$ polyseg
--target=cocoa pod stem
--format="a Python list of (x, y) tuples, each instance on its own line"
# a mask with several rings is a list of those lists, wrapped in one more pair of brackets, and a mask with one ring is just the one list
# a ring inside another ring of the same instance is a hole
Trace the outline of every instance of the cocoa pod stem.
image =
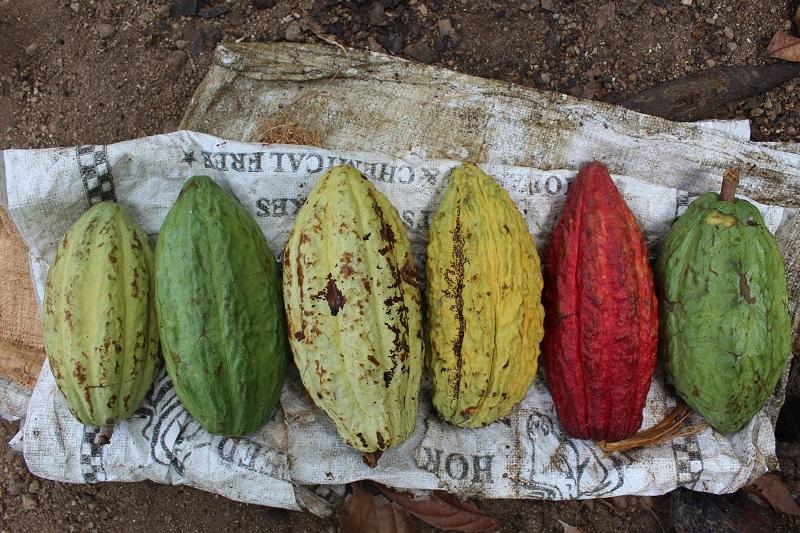
[(96, 442), (99, 446), (103, 446), (109, 443), (113, 434), (114, 426), (113, 424), (108, 424), (100, 427), (100, 431), (96, 438)]
[(376, 468), (378, 461), (382, 455), (383, 451), (381, 450), (377, 450), (373, 452), (362, 453), (362, 459), (365, 464), (371, 468)]
[(730, 202), (734, 200), (740, 177), (740, 171), (736, 168), (731, 168), (726, 170), (723, 176), (723, 180), (721, 188), (720, 197), (721, 200)]
[(654, 445), (669, 441), (675, 438), (688, 436), (699, 432), (707, 428), (708, 424), (704, 422), (693, 426), (684, 427), (684, 423), (688, 420), (693, 410), (680, 400), (675, 409), (657, 425), (647, 430), (638, 433), (630, 438), (615, 442), (608, 442), (602, 441), (597, 444), (606, 452), (619, 452), (641, 447)]

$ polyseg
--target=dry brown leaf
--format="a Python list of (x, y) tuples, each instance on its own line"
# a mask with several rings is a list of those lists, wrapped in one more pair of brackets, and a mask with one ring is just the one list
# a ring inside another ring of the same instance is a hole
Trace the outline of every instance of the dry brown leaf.
[(800, 506), (794, 499), (790, 491), (789, 485), (775, 474), (767, 473), (744, 489), (754, 494), (769, 504), (775, 511), (793, 515), (800, 516)]
[(362, 488), (359, 483), (352, 485), (353, 491), (339, 508), (340, 533), (361, 533), (366, 531), (378, 533), (414, 533), (415, 529), (410, 517), (404, 510), (394, 503), (379, 495), (373, 495)]
[(798, 8), (795, 14), (795, 24), (798, 29), (800, 29), (800, 6), (798, 6)]
[(409, 493), (392, 489), (373, 482), (373, 485), (383, 494), (410, 514), (429, 525), (444, 530), (466, 532), (480, 532), (491, 531), (497, 528), (499, 524), (497, 520), (486, 515), (471, 501), (463, 501), (445, 492), (437, 491), (433, 492), (428, 500), (417, 500)]
[(779, 31), (774, 35), (767, 48), (767, 52), (773, 57), (789, 61), (800, 61), (800, 38), (791, 35), (784, 31)]

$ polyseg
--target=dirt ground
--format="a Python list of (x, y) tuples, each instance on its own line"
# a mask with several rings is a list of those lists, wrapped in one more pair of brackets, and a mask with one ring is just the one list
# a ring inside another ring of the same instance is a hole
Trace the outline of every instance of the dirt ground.
[[(105, 0), (0, 0), (0, 148), (31, 148), (112, 142), (174, 130), (187, 104), (209, 66), (214, 45), (221, 41), (319, 41), (324, 34), (344, 45), (382, 51), (472, 74), (607, 101), (617, 101), (660, 82), (717, 66), (767, 63), (765, 48), (775, 30), (791, 28), (789, 20), (798, 3), (781, 0), (528, 0), (490, 1), (466, 0), (242, 0), (199, 2), (203, 16), (182, 17), (171, 14), (169, 0), (110, 1)], [(5, 446), (0, 449), (0, 531), (151, 530), (180, 531), (334, 531), (336, 521), (241, 504), (192, 489), (145, 483), (74, 486), (37, 479), (28, 472), (20, 456)], [(651, 500), (652, 512), (644, 506), (514, 501), (481, 502), (482, 506), (504, 520), (504, 531), (564, 531), (561, 521), (591, 531), (666, 531), (674, 528), (670, 495)], [(754, 141), (800, 141), (800, 77), (776, 89), (716, 112), (715, 118), (751, 118)], [(800, 525), (791, 518), (773, 516), (772, 530), (790, 530)], [(16, 424), (0, 421), (0, 441), (6, 442), (15, 434)], [(800, 457), (792, 444), (781, 448), (787, 456)]]

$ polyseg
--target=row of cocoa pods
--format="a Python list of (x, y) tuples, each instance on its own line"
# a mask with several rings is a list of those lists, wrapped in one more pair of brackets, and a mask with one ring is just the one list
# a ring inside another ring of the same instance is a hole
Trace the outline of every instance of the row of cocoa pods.
[(182, 404), (209, 432), (236, 437), (259, 430), (277, 404), (287, 367), (288, 343), (308, 395), (333, 421), (341, 437), (373, 467), (383, 451), (404, 441), (414, 430), (424, 366), (428, 369), (436, 412), (446, 421), (467, 429), (487, 425), (507, 415), (526, 394), (535, 376), (541, 346), (549, 386), (563, 429), (575, 438), (617, 442), (637, 433), (659, 352), (678, 394), (714, 428), (726, 434), (744, 427), (772, 393), (790, 354), (791, 332), (784, 267), (778, 246), (755, 205), (734, 197), (738, 175), (726, 174), (721, 195), (710, 191), (696, 199), (676, 222), (662, 244), (653, 273), (642, 232), (604, 165), (595, 161), (583, 167), (571, 186), (542, 267), (529, 227), (505, 190), (475, 165), (455, 167), (430, 228), (424, 305), (408, 238), (398, 212), (364, 175), (349, 165), (329, 169), (316, 184), (296, 218), (283, 253), (283, 278), (257, 224), (243, 207), (206, 176), (188, 180), (161, 228), (155, 252), (124, 206), (108, 203), (96, 204), (65, 234), (50, 269), (45, 296), (45, 342), (53, 372), (73, 414), (84, 423), (109, 427), (135, 410), (152, 382), (161, 354)]

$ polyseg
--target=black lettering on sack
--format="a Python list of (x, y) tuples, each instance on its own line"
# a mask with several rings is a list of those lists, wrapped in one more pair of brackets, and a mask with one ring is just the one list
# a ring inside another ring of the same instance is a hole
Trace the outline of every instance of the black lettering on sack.
[(445, 461), (445, 470), (448, 476), (456, 480), (462, 480), (466, 478), (469, 473), (469, 464), (464, 455), (458, 453), (454, 453), (448, 455)]
[(280, 478), (284, 473), (284, 468), (280, 463), (279, 457), (274, 457), (274, 452), (262, 445), (246, 439), (235, 439), (222, 437), (217, 446), (217, 452), (222, 461), (257, 473)]
[(227, 171), (232, 170), (238, 172), (262, 172), (262, 158), (263, 152), (244, 153), (214, 152), (201, 151), (204, 168), (214, 169), (220, 171)]
[(406, 210), (402, 212), (401, 217), (405, 225), (410, 229), (414, 229), (415, 225), (415, 212), (410, 210)]
[(212, 161), (212, 153), (204, 151), (201, 151), (201, 152), (203, 158), (204, 168), (215, 168), (214, 164)]
[(298, 198), (260, 198), (256, 200), (256, 216), (261, 217), (276, 217), (295, 216), (305, 202), (306, 197)]
[(212, 158), (215, 164), (215, 169), (222, 171), (227, 171), (228, 169), (226, 165), (226, 157), (228, 154), (224, 152), (220, 152), (214, 154)]
[(271, 152), (269, 155), (270, 158), (276, 158), (276, 163), (275, 172), (284, 172), (283, 163), (283, 157), (288, 154), (281, 152)]
[(398, 182), (402, 184), (408, 184), (413, 183), (415, 178), (415, 174), (414, 169), (410, 166), (402, 166), (397, 168), (398, 178)]
[[(395, 177), (396, 167), (393, 165), (384, 164), (380, 164), (380, 172), (375, 175), (375, 180), (390, 183), (394, 183)], [(389, 169), (388, 172), (388, 178), (387, 175), (387, 169)]]
[(300, 153), (289, 153), (287, 155), (291, 164), (292, 172), (297, 173), (303, 160), (306, 156), (306, 154)]
[(307, 156), (306, 160), (307, 162), (312, 159), (315, 159), (317, 162), (317, 167), (313, 168), (307, 163), (306, 171), (310, 173), (316, 173), (321, 171), (324, 167), (324, 162), (323, 158), (320, 154), (312, 153)]
[(483, 456), (473, 456), (473, 472), (472, 481), (475, 483), (485, 482), (486, 483), (493, 483), (492, 474), (492, 467), (493, 455), (485, 455)]
[(238, 172), (243, 172), (245, 169), (245, 161), (246, 153), (230, 153), (231, 161), (231, 169)]
[[(476, 455), (466, 456), (460, 453), (445, 454), (442, 450), (423, 446), (418, 454), (418, 465), (421, 469), (435, 474), (439, 477), (446, 476), (457, 481), (469, 480), (473, 483), (494, 483), (492, 472), (494, 455)], [(442, 472), (442, 466), (444, 466), (444, 472)], [(444, 455), (444, 465), (442, 459)]]
[(236, 440), (227, 438), (222, 438), (218, 445), (218, 453), (221, 459), (227, 462), (232, 462), (235, 455), (238, 444)]
[(438, 475), (441, 467), (441, 458), (443, 453), (441, 449), (433, 449), (429, 447), (421, 447), (425, 454), (425, 463), (421, 467), (421, 469), (434, 473)]
[(563, 187), (562, 180), (556, 176), (548, 176), (545, 182), (545, 188), (547, 192), (551, 195), (558, 195)]
[(254, 152), (249, 154), (248, 163), (248, 172), (262, 172), (262, 157), (265, 152)]
[(439, 175), (439, 170), (436, 168), (430, 168), (422, 167), (420, 170), (423, 179), (427, 184), (431, 185), (435, 185), (438, 179)]

